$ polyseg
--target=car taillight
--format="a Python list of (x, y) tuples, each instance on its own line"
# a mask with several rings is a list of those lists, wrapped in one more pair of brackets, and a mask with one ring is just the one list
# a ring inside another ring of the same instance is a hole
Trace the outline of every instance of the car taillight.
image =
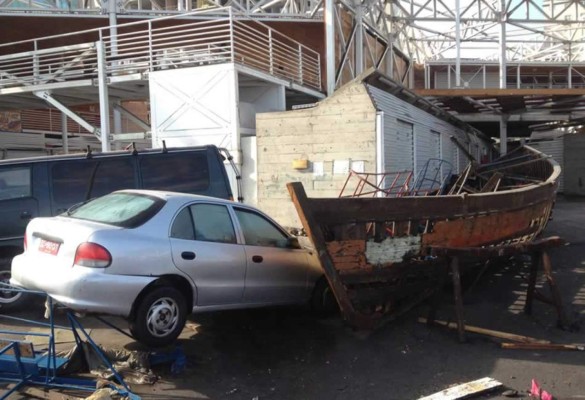
[(111, 255), (107, 249), (102, 246), (94, 243), (86, 242), (79, 245), (76, 251), (74, 262), (75, 265), (96, 268), (104, 268), (109, 266), (112, 260)]

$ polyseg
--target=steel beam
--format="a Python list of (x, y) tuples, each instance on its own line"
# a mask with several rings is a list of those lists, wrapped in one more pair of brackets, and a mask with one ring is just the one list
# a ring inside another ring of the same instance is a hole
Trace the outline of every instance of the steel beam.
[(50, 92), (46, 91), (36, 91), (32, 93), (38, 97), (44, 100), (51, 105), (68, 116), (82, 127), (99, 138), (101, 137), (100, 129), (99, 129), (88, 122), (80, 116), (63, 104), (53, 97)]

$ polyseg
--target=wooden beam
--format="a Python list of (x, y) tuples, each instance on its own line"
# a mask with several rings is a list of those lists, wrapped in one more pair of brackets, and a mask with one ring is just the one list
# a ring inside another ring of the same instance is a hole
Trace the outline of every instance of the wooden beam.
[(308, 236), (315, 247), (323, 270), (340, 308), (342, 314), (348, 321), (352, 325), (368, 329), (373, 327), (377, 321), (360, 314), (356, 312), (345, 288), (329, 254), (327, 250), (327, 245), (319, 224), (315, 220), (310, 201), (307, 196), (302, 183), (298, 182), (287, 183), (288, 190), (299, 217)]
[[(520, 343), (549, 344), (551, 342), (547, 340), (542, 340), (530, 337), (499, 331), (468, 325), (465, 325), (465, 331), (497, 338), (509, 340)], [(433, 321), (434, 324), (444, 326), (450, 329), (458, 329), (457, 323), (438, 320)], [(422, 317), (417, 320), (422, 323), (427, 323), (427, 319)]]
[(505, 349), (510, 349), (533, 350), (570, 350), (585, 351), (585, 344), (574, 344), (540, 343), (509, 343), (505, 342), (501, 343), (501, 347)]
[(521, 96), (574, 96), (585, 95), (585, 89), (580, 88), (535, 89), (497, 89), (418, 89), (414, 90), (415, 94), (425, 97), (498, 97)]
[(340, 222), (339, 210), (343, 210), (343, 223), (378, 221), (396, 221), (469, 217), (480, 214), (503, 212), (525, 209), (529, 207), (548, 203), (555, 188), (552, 183), (546, 183), (527, 189), (516, 189), (494, 196), (486, 194), (422, 197), (374, 198), (312, 198), (306, 199), (314, 217), (321, 224), (335, 224)]

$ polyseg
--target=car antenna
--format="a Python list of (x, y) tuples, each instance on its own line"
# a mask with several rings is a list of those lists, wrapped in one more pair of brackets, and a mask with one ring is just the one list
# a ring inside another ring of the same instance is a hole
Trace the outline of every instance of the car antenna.
[(92, 158), (92, 151), (90, 145), (87, 145), (86, 159), (87, 158), (89, 159)]
[(137, 155), (138, 153), (136, 146), (136, 143), (134, 142), (133, 141), (131, 145), (132, 151), (132, 155)]
[(162, 140), (162, 153), (167, 153), (168, 151), (166, 145), (166, 141), (164, 140)]

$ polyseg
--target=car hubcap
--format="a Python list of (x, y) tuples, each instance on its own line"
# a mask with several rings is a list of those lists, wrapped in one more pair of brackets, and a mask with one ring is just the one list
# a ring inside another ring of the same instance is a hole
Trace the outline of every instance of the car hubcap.
[(9, 284), (10, 276), (10, 272), (6, 271), (2, 271), (0, 274), (0, 303), (11, 303), (17, 300), (22, 296), (22, 292), (10, 290), (5, 286)]
[(148, 330), (153, 336), (160, 337), (168, 336), (176, 327), (179, 321), (179, 308), (177, 303), (171, 298), (162, 298), (154, 302), (150, 308), (147, 315), (147, 326)]

